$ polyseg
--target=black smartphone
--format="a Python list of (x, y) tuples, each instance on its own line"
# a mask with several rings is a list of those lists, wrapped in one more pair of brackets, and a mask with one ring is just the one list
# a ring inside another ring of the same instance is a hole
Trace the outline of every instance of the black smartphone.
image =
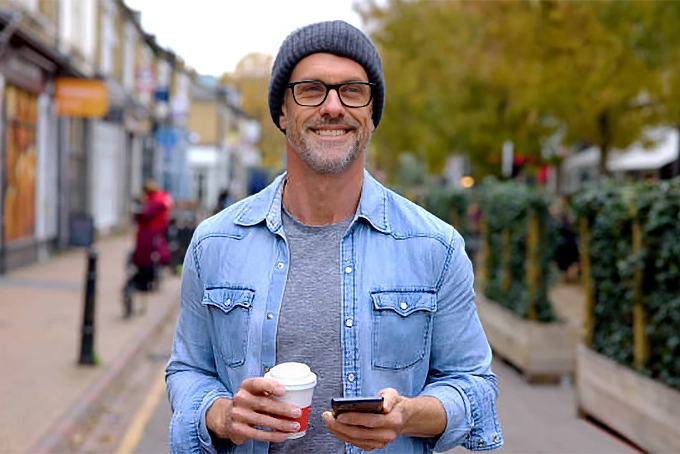
[(334, 417), (345, 412), (375, 413), (379, 414), (383, 413), (383, 404), (384, 398), (381, 396), (373, 396), (369, 397), (333, 398), (331, 400), (331, 406)]

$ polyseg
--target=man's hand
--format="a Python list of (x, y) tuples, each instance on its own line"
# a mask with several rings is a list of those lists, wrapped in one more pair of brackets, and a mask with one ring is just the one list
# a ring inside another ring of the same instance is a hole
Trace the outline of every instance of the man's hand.
[(342, 441), (349, 443), (366, 451), (384, 447), (395, 440), (400, 435), (407, 435), (419, 437), (433, 437), (442, 433), (446, 425), (446, 415), (443, 407), (437, 399), (430, 397), (407, 398), (402, 396), (395, 390), (388, 387), (377, 394), (384, 396), (383, 409), (383, 414), (375, 414), (351, 412), (343, 413), (334, 418), (331, 412), (324, 412), (322, 416), (329, 431)]
[[(206, 413), (206, 425), (211, 432), (219, 438), (227, 438), (237, 444), (241, 444), (250, 439), (269, 442), (282, 442), (286, 440), (288, 434), (299, 430), (299, 423), (288, 420), (298, 418), (301, 414), (300, 408), (292, 404), (269, 398), (269, 396), (282, 397), (285, 393), (284, 387), (275, 381), (263, 378), (257, 377), (244, 380), (232, 400), (224, 398), (217, 399)], [(267, 428), (272, 430), (262, 430)]]

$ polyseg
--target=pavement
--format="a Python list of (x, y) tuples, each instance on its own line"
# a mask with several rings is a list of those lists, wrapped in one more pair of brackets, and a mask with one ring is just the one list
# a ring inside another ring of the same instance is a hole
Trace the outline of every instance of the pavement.
[[(100, 364), (93, 366), (78, 365), (79, 358), (87, 255), (85, 250), (70, 251), (48, 261), (21, 269), (0, 278), (0, 453), (77, 452), (167, 452), (167, 425), (170, 415), (161, 380), (163, 363), (169, 351), (179, 298), (179, 278), (168, 274), (164, 276), (160, 290), (148, 296), (146, 312), (126, 321), (122, 317), (121, 288), (125, 278), (125, 258), (133, 239), (127, 235), (101, 239), (96, 246), (98, 253), (98, 272), (96, 300), (95, 349)], [(512, 453), (633, 453), (639, 451), (612, 434), (577, 415), (573, 385), (568, 382), (557, 385), (529, 385), (514, 368), (496, 358), (493, 367), (499, 379), (500, 394), (498, 410), (506, 443), (500, 452)], [(577, 285), (560, 285), (550, 292), (559, 312), (572, 323), (579, 323), (582, 316), (582, 295)], [(136, 416), (116, 421), (126, 432), (121, 444), (105, 431), (115, 424), (116, 407), (124, 406), (114, 394), (126, 396), (138, 407)], [(140, 358), (145, 355), (157, 358), (145, 365)], [(96, 416), (107, 413), (102, 408), (109, 406), (109, 419)], [(449, 453), (463, 452), (463, 448), (456, 448)]]
[(146, 299), (146, 312), (123, 320), (121, 291), (125, 276), (125, 259), (133, 244), (131, 236), (112, 236), (98, 241), (95, 247), (98, 252), (95, 309), (94, 352), (98, 360), (98, 365), (79, 365), (86, 276), (87, 252), (81, 249), (69, 251), (47, 261), (17, 270), (0, 278), (0, 453), (71, 452), (83, 436), (82, 431), (89, 419), (100, 410), (103, 398), (123, 380), (134, 359), (160, 328), (174, 320), (179, 299), (179, 278), (165, 273), (159, 291), (148, 295), (135, 294), (136, 303)]

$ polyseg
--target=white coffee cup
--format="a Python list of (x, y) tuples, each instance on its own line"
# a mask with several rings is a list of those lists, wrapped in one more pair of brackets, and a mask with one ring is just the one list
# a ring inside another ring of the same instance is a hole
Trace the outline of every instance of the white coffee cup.
[(288, 435), (287, 439), (294, 439), (299, 438), (305, 435), (308, 424), (314, 388), (317, 382), (317, 377), (306, 364), (295, 362), (285, 362), (277, 365), (273, 367), (265, 374), (264, 378), (275, 380), (285, 387), (286, 393), (281, 397), (273, 397), (279, 400), (292, 403), (300, 407), (302, 411), (302, 415), (295, 420), (301, 425), (299, 431)]

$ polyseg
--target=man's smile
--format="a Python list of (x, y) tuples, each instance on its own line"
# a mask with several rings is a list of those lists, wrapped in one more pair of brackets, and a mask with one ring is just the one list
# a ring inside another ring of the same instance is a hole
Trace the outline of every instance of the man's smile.
[(333, 130), (323, 129), (319, 129), (317, 130), (313, 130), (317, 135), (328, 136), (339, 136), (347, 134), (350, 130), (338, 129)]

